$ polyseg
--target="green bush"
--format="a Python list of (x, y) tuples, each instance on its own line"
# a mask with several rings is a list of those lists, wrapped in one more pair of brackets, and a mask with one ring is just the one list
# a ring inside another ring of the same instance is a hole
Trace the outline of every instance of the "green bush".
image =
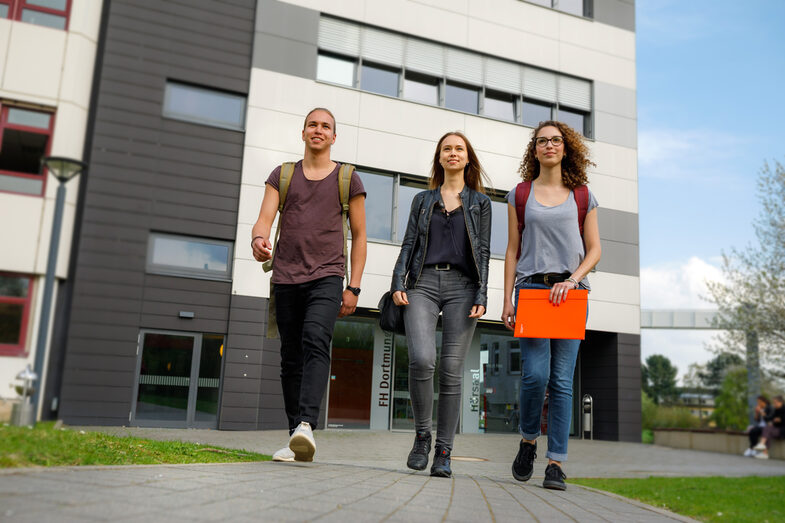
[(665, 406), (656, 405), (650, 397), (644, 392), (642, 392), (641, 408), (642, 414), (642, 429), (647, 430), (651, 430), (657, 428), (697, 428), (701, 426), (701, 420), (693, 415), (687, 407)]

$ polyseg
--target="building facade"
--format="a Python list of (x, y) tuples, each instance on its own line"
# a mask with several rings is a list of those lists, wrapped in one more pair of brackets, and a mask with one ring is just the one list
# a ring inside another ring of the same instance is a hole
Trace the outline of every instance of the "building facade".
[(102, 5), (89, 129), (83, 135), (90, 171), (81, 187), (70, 268), (49, 354), (43, 416), (59, 416), (68, 423), (200, 427), (253, 430), (285, 427), (279, 378), (279, 341), (265, 338), (270, 279), (250, 254), (250, 230), (257, 217), (267, 175), (277, 164), (302, 157), (301, 125), (309, 108), (328, 106), (338, 118), (334, 160), (355, 164), (367, 190), (368, 257), (357, 314), (338, 322), (333, 340), (332, 366), (323, 413), (325, 427), (411, 429), (405, 339), (380, 331), (375, 320), (377, 300), (387, 290), (412, 196), (425, 186), (436, 141), (446, 131), (458, 129), (468, 134), (489, 175), (494, 217), (488, 310), (475, 335), (465, 369), (461, 431), (514, 431), (521, 366), (519, 343), (501, 326), (503, 256), (507, 235), (504, 196), (519, 180), (516, 170), (533, 125), (547, 118), (561, 119), (585, 134), (597, 167), (590, 172), (590, 186), (598, 199), (603, 256), (592, 279), (587, 332), (576, 371), (573, 434), (581, 432), (578, 402), (585, 393), (594, 397), (595, 438), (640, 440), (640, 336), (634, 4), (628, 0), (411, 2), (407, 0), (323, 2), (307, 0), (239, 0), (187, 2), (113, 0)]

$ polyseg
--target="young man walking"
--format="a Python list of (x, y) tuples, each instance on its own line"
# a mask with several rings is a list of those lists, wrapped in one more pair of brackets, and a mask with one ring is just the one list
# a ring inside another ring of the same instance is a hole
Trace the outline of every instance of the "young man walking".
[[(316, 107), (306, 115), (302, 136), (305, 146), (304, 158), (296, 163), (288, 187), (280, 188), (282, 166), (276, 167), (268, 177), (259, 217), (252, 230), (252, 247), (254, 258), (262, 263), (273, 258), (273, 298), (281, 342), (281, 380), (290, 436), (289, 444), (275, 453), (273, 459), (277, 461), (312, 461), (316, 448), (312, 431), (316, 427), (330, 369), (330, 344), (336, 319), (354, 313), (357, 304), (366, 256), (365, 191), (359, 176), (353, 173), (349, 189), (348, 215), (351, 232), (350, 280), (344, 288), (345, 263), (342, 205), (339, 193), (339, 164), (330, 159), (331, 148), (336, 138), (336, 122), (330, 110)], [(279, 187), (285, 198), (279, 221), (280, 235), (274, 254), (270, 231), (280, 202)]]

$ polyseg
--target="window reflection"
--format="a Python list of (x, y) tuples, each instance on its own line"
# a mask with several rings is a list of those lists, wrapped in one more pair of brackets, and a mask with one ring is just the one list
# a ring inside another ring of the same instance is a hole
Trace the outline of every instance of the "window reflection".
[(365, 203), (367, 236), (370, 239), (376, 239), (388, 241), (392, 239), (392, 200), (394, 181), (394, 177), (366, 172), (359, 172), (367, 194)]
[(171, 82), (167, 82), (166, 87), (163, 112), (164, 116), (192, 122), (239, 130), (244, 129), (245, 107), (245, 97), (233, 94), (205, 88)]
[(542, 121), (546, 121), (551, 119), (551, 106), (524, 100), (522, 104), (522, 114), (523, 124), (530, 127), (536, 127)]
[(319, 54), (317, 61), (317, 79), (324, 81), (346, 86), (350, 87), (354, 87), (354, 61), (326, 55)]
[(475, 114), (478, 113), (479, 90), (448, 83), (445, 88), (445, 106), (451, 109)]
[(509, 121), (515, 121), (515, 107), (514, 96), (501, 93), (490, 93), (486, 92), (483, 111), (484, 115)]
[(361, 76), (361, 89), (365, 91), (396, 97), (398, 96), (398, 91), (399, 75), (397, 71), (375, 66), (363, 64)]
[(507, 208), (508, 204), (504, 201), (491, 200), (491, 207), (492, 216), (491, 225), (491, 235), (490, 250), (492, 255), (504, 257), (506, 249), (508, 237), (508, 215)]
[(405, 234), (413, 199), (416, 194), (427, 187), (424, 183), (420, 184), (406, 181), (401, 183), (398, 189), (397, 228), (396, 241), (402, 242)]
[(586, 119), (584, 114), (576, 111), (573, 111), (560, 107), (558, 113), (559, 120), (567, 124), (581, 134), (586, 135)]
[(428, 77), (420, 75), (407, 75), (404, 81), (403, 95), (405, 99), (433, 105), (439, 105), (439, 100), (438, 79)]
[(230, 275), (232, 250), (232, 243), (213, 240), (175, 236), (153, 233), (150, 238), (147, 268), (149, 272), (182, 276), (201, 277), (212, 279), (227, 279)]

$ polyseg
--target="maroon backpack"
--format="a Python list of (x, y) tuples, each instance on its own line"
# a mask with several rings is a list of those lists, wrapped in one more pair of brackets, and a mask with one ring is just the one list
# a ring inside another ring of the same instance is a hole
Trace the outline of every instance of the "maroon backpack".
[[(526, 181), (518, 184), (516, 188), (515, 197), (515, 204), (518, 223), (518, 234), (520, 239), (525, 225), (525, 210), (531, 189), (532, 181)], [(578, 185), (572, 192), (578, 208), (578, 221), (580, 234), (583, 239), (584, 233), (584, 223), (588, 208), (589, 198), (588, 189), (586, 185)], [(519, 245), (516, 259), (520, 258), (521, 248), (520, 242)]]

